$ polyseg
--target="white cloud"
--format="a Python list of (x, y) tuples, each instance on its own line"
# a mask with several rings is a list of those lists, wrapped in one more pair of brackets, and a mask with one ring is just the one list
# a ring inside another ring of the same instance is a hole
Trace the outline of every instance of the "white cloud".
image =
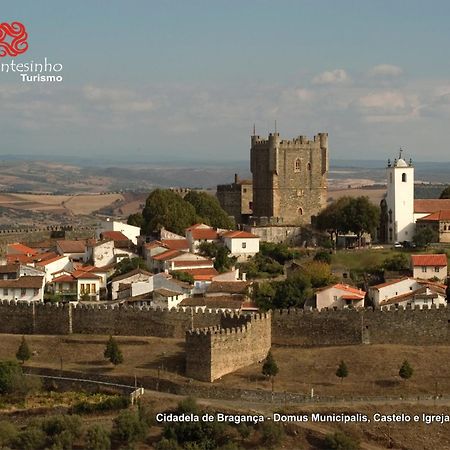
[(406, 98), (402, 93), (393, 91), (381, 91), (383, 92), (370, 93), (359, 98), (358, 100), (358, 104), (361, 108), (374, 110), (372, 109), (387, 111), (395, 111), (400, 109), (404, 109), (406, 105)]
[(369, 76), (374, 77), (395, 77), (401, 75), (403, 72), (402, 68), (398, 66), (389, 64), (382, 64), (372, 67), (368, 72)]
[(334, 69), (336, 70), (322, 72), (322, 73), (317, 75), (313, 78), (312, 83), (318, 85), (331, 85), (342, 84), (351, 80), (347, 73), (344, 69)]

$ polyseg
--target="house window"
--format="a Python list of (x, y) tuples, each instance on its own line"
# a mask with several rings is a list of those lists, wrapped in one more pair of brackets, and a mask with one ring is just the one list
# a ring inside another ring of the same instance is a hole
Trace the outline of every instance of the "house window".
[(21, 288), (21, 295), (23, 298), (26, 294), (26, 288)]
[(247, 189), (245, 188), (243, 188), (243, 193), (246, 193), (247, 191)]
[(3, 291), (3, 295), (8, 295), (8, 288), (4, 288)]
[(253, 207), (253, 202), (250, 201), (249, 204), (249, 209), (252, 209)]
[(85, 285), (82, 283), (80, 286), (80, 292), (82, 296), (85, 292)]
[(299, 158), (298, 157), (295, 161), (294, 166), (294, 172), (300, 172), (301, 166), (301, 162)]
[(426, 266), (422, 266), (422, 272), (425, 273), (427, 272), (427, 267)]
[(39, 293), (39, 288), (34, 288), (34, 296), (37, 296)]
[(439, 272), (440, 271), (439, 267), (435, 267), (434, 270), (435, 272)]
[(402, 173), (402, 182), (407, 182), (407, 175), (406, 173)]
[(333, 300), (336, 301), (337, 301), (338, 297), (335, 295), (334, 297), (333, 295)]
[(246, 247), (246, 242), (242, 242), (242, 248), (245, 249)]
[(90, 284), (86, 284), (85, 287), (85, 293), (90, 294)]
[(95, 284), (91, 284), (91, 291), (94, 295), (96, 292), (96, 286)]

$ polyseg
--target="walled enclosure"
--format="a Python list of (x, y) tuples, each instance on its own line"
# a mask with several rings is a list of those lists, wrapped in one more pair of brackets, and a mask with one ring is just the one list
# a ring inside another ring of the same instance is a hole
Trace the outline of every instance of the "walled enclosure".
[(186, 375), (195, 379), (211, 382), (238, 369), (264, 360), (271, 346), (271, 313), (263, 313), (243, 316), (223, 314), (220, 326), (186, 331)]

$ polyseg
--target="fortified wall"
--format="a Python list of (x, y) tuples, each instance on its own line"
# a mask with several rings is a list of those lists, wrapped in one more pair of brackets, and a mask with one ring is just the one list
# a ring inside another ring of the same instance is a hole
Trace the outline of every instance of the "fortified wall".
[(221, 318), (221, 325), (202, 329), (190, 330), (186, 332), (186, 372), (187, 376), (203, 381), (211, 382), (227, 374), (254, 363), (264, 360), (271, 347), (271, 313), (241, 316), (224, 314)]
[(400, 344), (417, 345), (450, 344), (450, 308), (442, 305), (439, 309), (433, 304), (430, 308), (396, 308), (392, 306), (388, 309), (374, 309), (354, 310), (350, 309), (336, 310), (307, 310), (295, 309), (274, 311), (272, 318), (272, 342), (277, 345), (290, 345), (310, 347), (324, 346), (368, 344)]
[(131, 336), (152, 336), (183, 339), (187, 329), (210, 327), (220, 325), (220, 313), (212, 312), (196, 312), (192, 310), (168, 310), (160, 309), (94, 305), (30, 304), (22, 302), (6, 301), (0, 301), (0, 333), (19, 334), (46, 334), (50, 335), (67, 334), (97, 334)]

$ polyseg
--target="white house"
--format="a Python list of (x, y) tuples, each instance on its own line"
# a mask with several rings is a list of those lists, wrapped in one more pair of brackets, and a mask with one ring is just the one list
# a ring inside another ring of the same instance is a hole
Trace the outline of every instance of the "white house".
[(170, 309), (179, 305), (187, 296), (185, 293), (180, 293), (180, 292), (167, 289), (163, 288), (158, 288), (153, 291), (153, 297), (151, 305), (154, 307), (158, 307)]
[(438, 305), (445, 304), (445, 300), (446, 286), (440, 283), (437, 283), (422, 279), (417, 279), (409, 277), (405, 277), (400, 279), (394, 280), (374, 286), (369, 287), (369, 297), (372, 301), (375, 307), (381, 307), (391, 305), (404, 305), (409, 304), (415, 306), (434, 304)]
[(101, 279), (101, 277), (93, 273), (77, 270), (70, 274), (64, 274), (54, 278), (50, 284), (53, 293), (61, 295), (70, 300), (78, 300), (83, 299), (86, 295), (91, 300), (99, 300), (99, 294)]
[(56, 250), (59, 255), (68, 256), (70, 260), (79, 261), (83, 260), (85, 254), (86, 246), (86, 240), (57, 240), (56, 243)]
[(189, 243), (189, 247), (190, 251), (194, 253), (197, 252), (199, 245), (203, 242), (210, 242), (210, 243), (219, 241), (219, 234), (217, 230), (205, 224), (195, 224), (185, 230), (186, 238)]
[(64, 269), (71, 270), (72, 266), (68, 256), (55, 256), (55, 257), (41, 261), (35, 263), (35, 267), (44, 271), (45, 275), (45, 283), (52, 281), (54, 274)]
[(337, 308), (341, 309), (350, 307), (355, 308), (360, 308), (364, 307), (365, 290), (363, 291), (354, 287), (343, 284), (337, 284), (325, 287), (317, 290), (315, 295), (316, 301), (316, 307), (319, 311), (324, 308)]
[(0, 298), (6, 300), (12, 300), (34, 302), (43, 302), (44, 284), (44, 276), (22, 276), (16, 279), (0, 279)]
[(154, 274), (139, 268), (137, 268), (125, 274), (116, 277), (111, 280), (112, 300), (116, 300), (118, 297), (119, 288), (120, 284), (128, 284), (137, 282), (142, 281), (147, 283)]
[(137, 241), (141, 231), (140, 227), (133, 226), (122, 222), (116, 221), (109, 219), (105, 219), (107, 220), (102, 221), (97, 229), (96, 234), (97, 239), (99, 238), (101, 233), (105, 231), (117, 231), (122, 233), (135, 245), (137, 245)]
[(424, 254), (422, 255), (411, 255), (411, 262), (413, 273), (413, 278), (430, 279), (436, 278), (441, 281), (446, 281), (448, 272), (448, 266), (447, 255), (443, 254)]
[(388, 219), (387, 238), (390, 243), (407, 241), (411, 241), (414, 235), (415, 230), (414, 217), (414, 169), (411, 162), (408, 164), (402, 157), (402, 151), (400, 150), (399, 158), (394, 160), (394, 163), (388, 162), (387, 171), (387, 193), (386, 200)]
[(230, 250), (230, 255), (238, 258), (238, 260), (245, 260), (253, 256), (259, 252), (259, 246), (260, 240), (259, 236), (253, 234), (245, 231), (227, 231), (221, 235), (225, 246)]

